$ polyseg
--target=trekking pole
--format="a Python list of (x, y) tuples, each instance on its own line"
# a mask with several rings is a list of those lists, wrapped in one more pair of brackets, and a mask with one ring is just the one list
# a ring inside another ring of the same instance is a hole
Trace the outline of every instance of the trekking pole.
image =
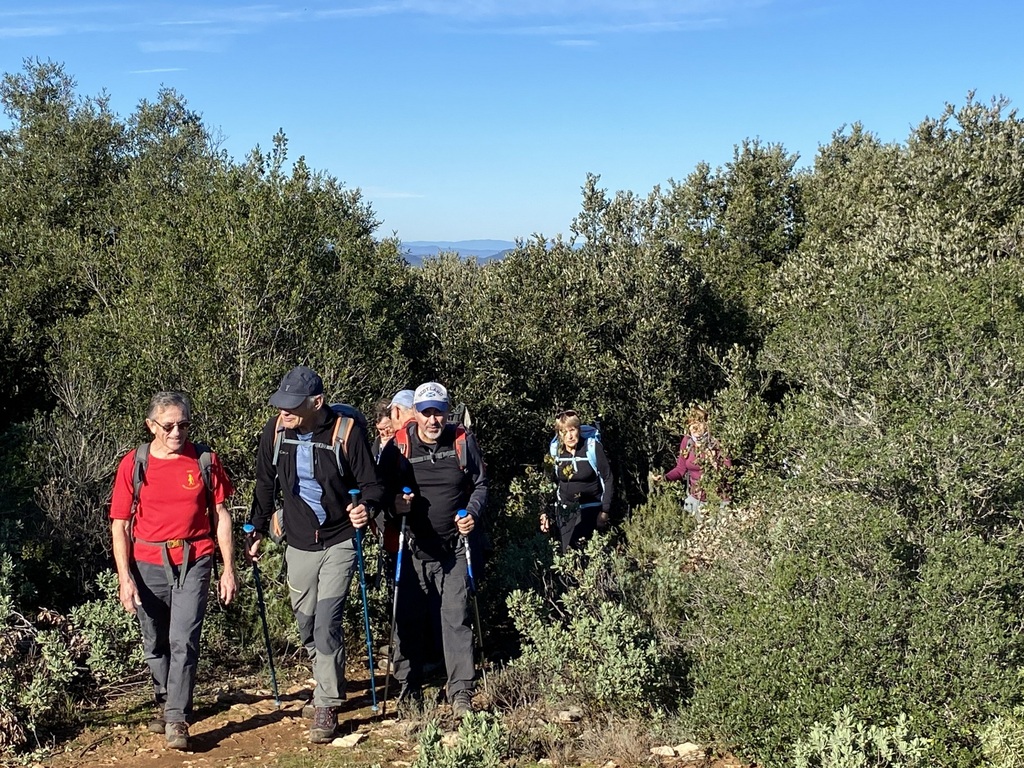
[[(363, 550), (363, 528), (356, 528), (356, 550), (361, 594), (362, 598), (364, 625), (368, 657), (371, 688), (371, 699), (372, 703), (371, 710), (374, 714), (378, 712), (373, 654), (372, 639), (369, 616), (368, 598)], [(351, 489), (349, 493), (353, 506), (358, 504), (360, 493), (359, 489)]]
[[(401, 519), (395, 573), (391, 622), (388, 649), (388, 657), (383, 701), (381, 714), (382, 718), (386, 716), (386, 708), (389, 692), (389, 684), (392, 672), (392, 666), (395, 653), (396, 639), (395, 633), (397, 613), (399, 582), (401, 573), (402, 557), (404, 546), (407, 515), (401, 515)], [(410, 487), (403, 487), (402, 491), (405, 496), (413, 492)]]
[[(469, 540), (467, 535), (461, 536), (465, 551), (470, 592), (474, 610), (476, 632), (480, 657), (481, 672), (485, 686), (487, 679), (484, 662), (483, 639), (477, 596), (476, 584), (472, 566), (472, 560)], [(465, 509), (459, 509), (456, 516), (461, 519), (466, 517), (469, 512)]]
[[(262, 624), (275, 704), (275, 708), (280, 708), (280, 700), (269, 631), (264, 594), (259, 569), (255, 559), (251, 561), (254, 578), (259, 612)], [(245, 523), (242, 528), (247, 537), (251, 538), (255, 532), (253, 524)]]

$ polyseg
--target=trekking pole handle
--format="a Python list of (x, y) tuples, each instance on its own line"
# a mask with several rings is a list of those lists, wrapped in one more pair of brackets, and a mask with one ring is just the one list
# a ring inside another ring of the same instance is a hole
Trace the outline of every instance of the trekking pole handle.
[[(349, 489), (348, 493), (350, 497), (352, 506), (358, 505), (361, 492), (358, 488)], [(357, 527), (356, 531), (361, 531), (364, 526), (360, 526), (362, 527)]]

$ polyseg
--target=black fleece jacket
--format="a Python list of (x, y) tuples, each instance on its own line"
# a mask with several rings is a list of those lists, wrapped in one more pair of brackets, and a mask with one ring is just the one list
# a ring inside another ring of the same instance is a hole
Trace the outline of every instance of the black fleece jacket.
[[(322, 525), (313, 511), (293, 490), (296, 486), (296, 446), (285, 443), (281, 444), (276, 469), (272, 463), (278, 416), (269, 419), (262, 431), (257, 454), (256, 481), (250, 520), (255, 529), (265, 534), (274, 509), (279, 487), (284, 510), (284, 522), (288, 545), (306, 551), (323, 549), (353, 537), (356, 532), (349, 519), (347, 508), (351, 501), (349, 489), (359, 489), (372, 517), (381, 510), (383, 491), (365, 431), (358, 423), (354, 424), (346, 443), (346, 450), (341, 451), (342, 467), (340, 472), (333, 451), (315, 448), (313, 452), (314, 476), (323, 490), (322, 504), (327, 515)], [(330, 444), (336, 420), (340, 417), (327, 406), (323, 406), (313, 431), (313, 443)], [(284, 437), (295, 439), (295, 430), (284, 430)]]

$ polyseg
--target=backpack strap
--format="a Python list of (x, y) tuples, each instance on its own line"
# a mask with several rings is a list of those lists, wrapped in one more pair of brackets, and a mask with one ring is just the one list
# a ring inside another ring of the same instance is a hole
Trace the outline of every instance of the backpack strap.
[(285, 428), (279, 415), (277, 419), (272, 459), (272, 466), (277, 467), (282, 444), (301, 445), (306, 445), (331, 451), (335, 456), (337, 465), (340, 472), (344, 472), (342, 458), (348, 459), (348, 448), (347, 443), (356, 422), (354, 418), (341, 414), (337, 414), (336, 422), (333, 429), (330, 443), (310, 442), (289, 438), (285, 434)]
[(411, 464), (421, 463), (425, 461), (435, 461), (455, 456), (463, 473), (467, 471), (468, 464), (467, 429), (460, 424), (455, 426), (455, 439), (452, 449), (437, 452), (430, 456), (423, 456), (410, 458), (410, 436), (415, 424), (410, 423), (407, 427), (396, 432), (393, 439), (401, 454)]

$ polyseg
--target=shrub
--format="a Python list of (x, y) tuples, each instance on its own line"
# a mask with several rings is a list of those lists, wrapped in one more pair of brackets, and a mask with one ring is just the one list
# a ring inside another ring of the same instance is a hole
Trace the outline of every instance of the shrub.
[(912, 768), (924, 764), (929, 739), (910, 736), (907, 717), (902, 714), (898, 716), (894, 725), (890, 727), (869, 725), (857, 720), (849, 706), (845, 706), (834, 713), (830, 724), (814, 723), (807, 738), (798, 741), (793, 750), (793, 768)]
[(1011, 712), (994, 718), (982, 728), (980, 735), (982, 751), (990, 768), (1024, 768), (1024, 707), (1015, 707)]
[(433, 721), (428, 723), (419, 740), (420, 750), (413, 768), (497, 768), (503, 764), (508, 751), (508, 734), (499, 718), (486, 712), (476, 712), (465, 715), (459, 727), (455, 743), (450, 746), (444, 742), (444, 731)]
[(556, 702), (568, 698), (591, 710), (606, 710), (622, 712), (649, 712), (663, 693), (662, 663), (654, 634), (646, 622), (623, 605), (618, 570), (632, 567), (622, 556), (604, 550), (604, 536), (594, 536), (584, 552), (573, 551), (555, 557), (554, 570), (566, 589), (559, 598), (550, 592), (544, 600), (536, 593), (516, 591), (509, 596), (508, 607), (523, 644), (521, 656), (513, 662), (513, 666), (531, 670), (537, 687), (549, 701)]
[(84, 638), (87, 650), (86, 665), (98, 683), (115, 681), (136, 673), (140, 670), (144, 661), (140, 633), (135, 618), (121, 607), (118, 596), (118, 580), (116, 572), (111, 571), (98, 575), (94, 587), (99, 593), (99, 598), (82, 604), (73, 609), (69, 617), (72, 623)]

